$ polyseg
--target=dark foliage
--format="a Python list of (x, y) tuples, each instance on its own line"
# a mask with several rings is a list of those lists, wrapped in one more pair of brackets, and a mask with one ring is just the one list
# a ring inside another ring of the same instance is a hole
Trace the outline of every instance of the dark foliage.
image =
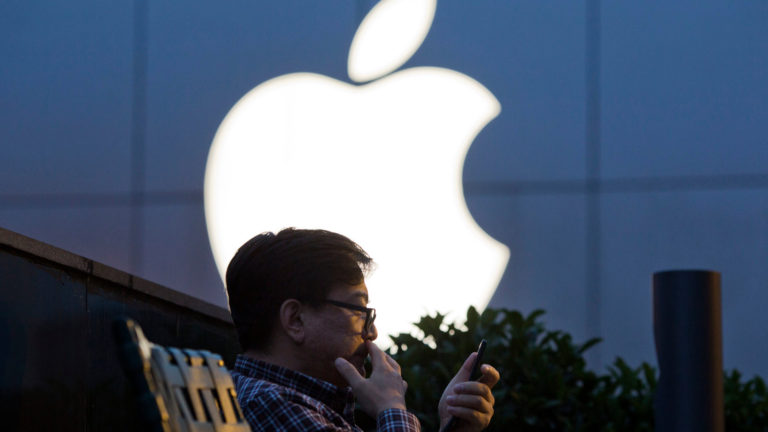
[[(407, 333), (392, 337), (394, 344), (389, 353), (401, 364), (403, 377), (409, 384), (406, 402), (409, 409), (418, 415), (425, 430), (438, 430), (436, 406), (444, 388), (482, 338), (488, 341), (485, 360), (499, 370), (502, 378), (493, 390), (496, 401), (494, 418), (488, 431), (653, 431), (653, 395), (657, 381), (657, 372), (647, 362), (634, 369), (619, 357), (602, 374), (587, 369), (583, 353), (600, 341), (595, 339), (576, 344), (566, 332), (546, 330), (540, 318), (545, 312), (538, 310), (526, 316), (517, 311), (502, 309), (487, 309), (481, 314), (471, 307), (463, 326), (447, 323), (443, 314), (422, 317), (416, 326), (421, 333), (417, 338)], [(737, 371), (725, 376), (726, 419), (728, 431), (768, 431), (768, 397), (764, 381), (758, 377), (743, 383)]]
[(741, 375), (738, 371), (734, 370), (724, 375), (724, 389), (725, 409), (726, 431), (731, 432), (762, 431), (768, 431), (768, 392), (765, 383), (758, 375), (745, 382), (741, 381)]

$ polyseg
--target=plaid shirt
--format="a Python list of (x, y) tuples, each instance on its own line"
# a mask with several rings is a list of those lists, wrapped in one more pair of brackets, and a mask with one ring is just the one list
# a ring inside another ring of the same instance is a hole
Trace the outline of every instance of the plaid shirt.
[[(237, 391), (237, 397), (247, 421), (254, 431), (350, 431), (359, 432), (362, 430), (355, 424), (354, 413), (355, 403), (351, 388), (339, 388), (329, 383), (289, 369), (253, 359), (240, 355), (231, 374)], [(420, 432), (420, 425), (415, 415), (404, 410), (391, 408), (383, 411), (377, 416), (377, 431), (396, 432)]]

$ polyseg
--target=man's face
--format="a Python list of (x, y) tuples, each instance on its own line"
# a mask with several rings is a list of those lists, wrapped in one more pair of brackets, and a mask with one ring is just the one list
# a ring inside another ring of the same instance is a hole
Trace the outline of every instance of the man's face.
[[(364, 341), (376, 339), (377, 335), (375, 324), (371, 326), (370, 332), (364, 332), (365, 318), (365, 313), (329, 303), (326, 303), (308, 313), (306, 350), (312, 357), (310, 366), (312, 375), (341, 387), (348, 386), (347, 382), (338, 373), (334, 364), (335, 359), (339, 357), (345, 358), (356, 367), (361, 375), (366, 375), (363, 367), (364, 361), (368, 353)], [(356, 306), (367, 307), (368, 303), (368, 291), (366, 286), (363, 282), (353, 286), (340, 286), (332, 290), (328, 295), (327, 300), (351, 304)]]

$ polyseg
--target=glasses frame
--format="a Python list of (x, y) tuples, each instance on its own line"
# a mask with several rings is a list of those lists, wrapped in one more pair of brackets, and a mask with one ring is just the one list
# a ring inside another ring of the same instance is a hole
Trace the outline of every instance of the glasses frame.
[(366, 314), (365, 319), (363, 330), (366, 334), (371, 332), (371, 328), (376, 317), (376, 309), (348, 303), (337, 301), (335, 300), (325, 299), (324, 302), (343, 308), (363, 312)]

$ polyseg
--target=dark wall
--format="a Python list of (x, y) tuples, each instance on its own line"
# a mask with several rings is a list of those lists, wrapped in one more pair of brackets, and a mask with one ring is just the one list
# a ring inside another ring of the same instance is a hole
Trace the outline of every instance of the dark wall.
[(234, 330), (227, 311), (199, 300), (0, 228), (0, 340), (3, 344), (0, 360), (0, 384), (3, 431), (30, 431), (137, 430), (135, 406), (117, 357), (111, 329), (112, 322), (118, 317), (128, 316), (138, 320), (149, 340), (164, 345), (205, 349), (221, 354), (230, 367), (239, 348)]
[[(484, 230), (511, 249), (509, 264), (489, 306), (546, 311), (547, 326), (571, 332), (577, 341), (599, 336), (605, 341), (587, 352), (591, 365), (601, 370), (619, 355), (633, 365), (656, 361), (652, 333), (651, 274), (664, 269), (714, 269), (722, 272), (724, 367), (768, 377), (768, 313), (768, 160), (768, 1), (439, 0), (432, 28), (418, 51), (401, 69), (430, 66), (452, 69), (473, 78), (491, 91), (502, 105), (502, 113), (482, 130), (467, 153), (463, 173), (464, 198), (473, 217)], [(246, 92), (272, 78), (295, 72), (313, 72), (349, 83), (346, 68), (349, 47), (359, 23), (377, 0), (308, 1), (304, 0), (72, 1), (2, 0), (0, 8), (0, 225), (223, 306), (227, 301), (211, 252), (204, 209), (204, 173), (211, 141), (224, 116)], [(388, 222), (367, 214), (371, 226)], [(371, 292), (372, 305), (387, 292)], [(399, 312), (378, 307), (381, 317)]]

